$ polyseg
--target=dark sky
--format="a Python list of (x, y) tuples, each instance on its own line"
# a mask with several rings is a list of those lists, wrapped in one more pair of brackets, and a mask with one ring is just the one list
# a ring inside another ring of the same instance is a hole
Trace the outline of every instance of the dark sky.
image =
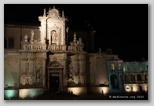
[[(61, 11), (63, 10), (65, 11), (65, 15), (68, 17), (69, 21), (67, 22), (67, 26), (69, 26), (70, 30), (74, 28), (81, 28), (81, 29), (86, 27), (89, 28), (96, 30), (95, 37), (95, 50), (98, 51), (99, 46), (104, 51), (108, 48), (112, 49), (114, 54), (118, 54), (121, 59), (131, 61), (139, 60), (143, 57), (148, 60), (148, 5), (146, 4), (54, 4), (56, 8), (57, 8)], [(26, 23), (31, 23), (35, 24), (35, 23), (39, 25), (38, 16), (43, 15), (43, 9), (46, 8), (48, 12), (49, 7), (53, 8), (53, 4), (41, 4), (37, 5), (23, 4), (14, 5), (5, 4), (4, 7), (4, 23), (21, 23), (19, 22)]]

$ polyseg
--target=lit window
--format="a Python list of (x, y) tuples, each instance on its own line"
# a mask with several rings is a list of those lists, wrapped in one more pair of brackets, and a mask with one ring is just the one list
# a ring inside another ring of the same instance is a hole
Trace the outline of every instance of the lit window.
[(111, 70), (115, 70), (115, 65), (113, 64), (111, 64)]
[(118, 64), (118, 70), (121, 70), (122, 69), (122, 65), (120, 64)]

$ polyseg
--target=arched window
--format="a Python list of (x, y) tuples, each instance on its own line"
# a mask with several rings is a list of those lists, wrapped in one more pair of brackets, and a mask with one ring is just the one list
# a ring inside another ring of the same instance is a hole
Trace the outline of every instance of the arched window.
[(129, 77), (130, 76), (126, 75), (125, 75), (124, 79), (125, 77), (125, 82), (129, 82)]
[(131, 82), (135, 82), (135, 76), (133, 75), (131, 75)]
[(137, 81), (142, 81), (141, 76), (139, 73), (137, 76)]

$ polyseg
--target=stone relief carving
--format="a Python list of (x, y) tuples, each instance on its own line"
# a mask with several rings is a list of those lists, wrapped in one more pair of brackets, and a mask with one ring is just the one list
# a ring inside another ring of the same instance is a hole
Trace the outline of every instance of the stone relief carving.
[(36, 80), (38, 83), (41, 79), (41, 75), (40, 72), (41, 74), (40, 70), (37, 70), (36, 73)]
[(29, 69), (29, 63), (27, 61), (25, 68), (26, 68), (26, 73)]
[(30, 76), (24, 75), (20, 77), (20, 84), (23, 85), (32, 85), (33, 84), (32, 77)]
[(49, 8), (48, 17), (55, 18), (59, 18), (59, 11), (57, 9), (53, 8), (54, 9)]
[(68, 74), (68, 78), (71, 79), (73, 79), (73, 68), (72, 64), (69, 64)]

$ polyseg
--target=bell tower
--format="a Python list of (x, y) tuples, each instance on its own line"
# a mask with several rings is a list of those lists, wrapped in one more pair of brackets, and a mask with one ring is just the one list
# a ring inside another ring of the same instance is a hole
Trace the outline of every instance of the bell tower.
[(39, 27), (40, 33), (40, 39), (42, 44), (43, 44), (47, 43), (45, 42), (48, 41), (48, 45), (53, 45), (64, 46), (65, 44), (65, 21), (66, 19), (64, 15), (64, 13), (62, 10), (62, 16), (60, 16), (59, 11), (54, 7), (51, 9), (50, 7), (47, 13), (46, 15), (46, 9), (44, 9), (44, 13), (43, 16), (39, 16), (38, 18), (41, 23), (41, 26)]

